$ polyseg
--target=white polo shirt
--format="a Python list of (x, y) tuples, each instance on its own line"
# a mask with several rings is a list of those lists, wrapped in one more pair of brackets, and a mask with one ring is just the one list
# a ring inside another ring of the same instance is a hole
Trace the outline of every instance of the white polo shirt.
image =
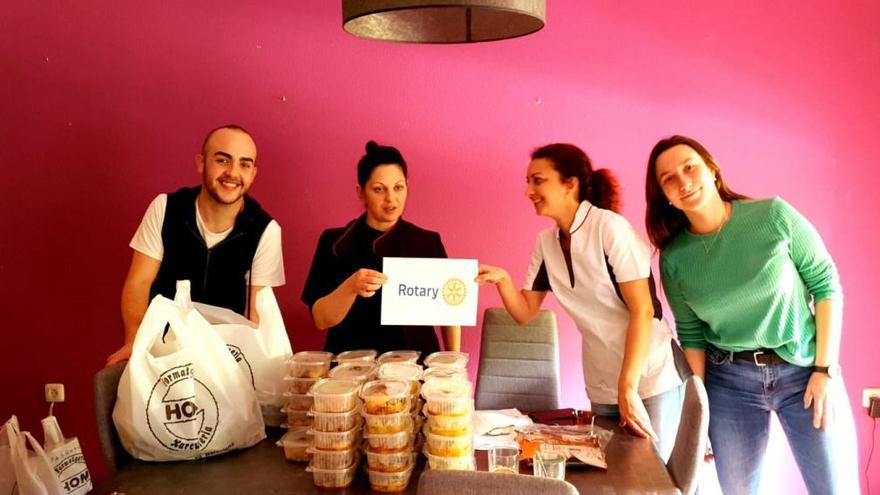
[[(582, 336), (582, 358), (586, 389), (591, 402), (602, 404), (617, 404), (618, 380), (622, 364), (630, 315), (619, 291), (618, 283), (648, 278), (651, 274), (650, 249), (624, 217), (609, 210), (599, 208), (584, 200), (579, 206), (571, 230), (571, 275), (560, 243), (558, 227), (550, 228), (539, 233), (524, 286), (525, 290), (540, 291), (551, 290), (560, 304), (574, 321)], [(660, 318), (661, 308), (654, 295), (655, 314), (649, 352), (645, 361), (638, 391), (641, 398), (653, 397), (682, 383), (675, 366), (671, 344), (672, 334), (667, 324)]]

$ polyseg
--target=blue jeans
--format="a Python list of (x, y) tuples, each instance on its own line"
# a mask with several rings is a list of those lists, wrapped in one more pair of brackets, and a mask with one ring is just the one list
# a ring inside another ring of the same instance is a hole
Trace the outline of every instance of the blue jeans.
[[(664, 463), (668, 461), (676, 438), (680, 419), (684, 394), (684, 385), (682, 384), (667, 391), (649, 398), (643, 399), (643, 403), (650, 418), (651, 425), (658, 437), (655, 447)], [(600, 404), (592, 403), (591, 408), (594, 414), (619, 419), (619, 410), (617, 404)]]
[(803, 398), (812, 370), (786, 363), (761, 366), (749, 361), (731, 359), (730, 353), (710, 347), (706, 351), (706, 383), (710, 412), (709, 435), (714, 453), (720, 486), (725, 494), (759, 494), (763, 460), (767, 444), (771, 412), (775, 412), (783, 429), (809, 493), (814, 494), (859, 494), (859, 485), (854, 422), (848, 399), (840, 377), (829, 383), (828, 399), (834, 401), (836, 417), (834, 424), (824, 431), (812, 427), (813, 408), (805, 409)]

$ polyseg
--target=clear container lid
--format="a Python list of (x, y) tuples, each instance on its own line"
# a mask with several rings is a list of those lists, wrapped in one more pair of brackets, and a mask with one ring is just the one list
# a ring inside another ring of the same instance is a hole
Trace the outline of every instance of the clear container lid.
[(361, 382), (354, 380), (331, 378), (326, 378), (320, 380), (313, 385), (308, 394), (313, 396), (317, 395), (326, 396), (347, 396), (353, 394), (361, 387)]
[(363, 382), (370, 378), (376, 369), (375, 363), (371, 362), (348, 361), (350, 362), (344, 362), (329, 371), (329, 377), (336, 379), (342, 379), (355, 380)]
[(354, 350), (342, 352), (336, 356), (336, 361), (341, 364), (342, 363), (352, 361), (364, 361), (371, 362), (375, 360), (377, 355), (377, 351), (370, 349), (363, 349), (359, 350)]
[(465, 368), (469, 360), (469, 356), (467, 353), (451, 351), (440, 351), (431, 354), (424, 360), (426, 367), (445, 366), (451, 366), (461, 368)]
[(332, 362), (333, 358), (333, 354), (329, 352), (317, 351), (302, 351), (294, 354), (288, 361), (288, 363), (293, 363), (314, 364)]
[(378, 375), (379, 379), (389, 378), (416, 381), (421, 379), (423, 371), (420, 365), (410, 362), (387, 362), (379, 366)]
[(437, 366), (426, 369), (423, 373), (422, 379), (426, 382), (433, 379), (452, 379), (467, 380), (468, 377), (467, 372), (464, 368), (460, 368), (451, 366)]
[(308, 432), (310, 427), (304, 426), (299, 427), (290, 427), (286, 433), (281, 437), (277, 443), (279, 445), (286, 448), (306, 448), (310, 446), (311, 440), (311, 434)]
[(442, 380), (437, 379), (426, 382), (422, 388), (421, 392), (423, 397), (428, 401), (439, 400), (457, 400), (470, 398), (471, 392), (471, 385), (469, 381), (452, 379)]
[(386, 397), (391, 398), (403, 398), (409, 396), (411, 389), (411, 384), (405, 380), (393, 379), (381, 379), (368, 382), (364, 385), (360, 396), (365, 399)]
[(379, 356), (377, 360), (379, 364), (382, 364), (390, 362), (407, 362), (416, 363), (421, 355), (421, 352), (409, 350), (399, 350), (397, 351), (392, 351), (386, 352)]

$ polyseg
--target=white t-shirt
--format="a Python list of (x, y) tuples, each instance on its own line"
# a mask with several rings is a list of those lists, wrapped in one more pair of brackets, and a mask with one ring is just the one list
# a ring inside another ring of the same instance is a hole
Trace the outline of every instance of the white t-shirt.
[[(252, 268), (253, 269), (252, 286), (268, 286), (275, 287), (284, 285), (285, 281), (281, 243), (281, 228), (273, 218), (266, 227), (260, 239), (254, 256)], [(159, 194), (150, 204), (142, 220), (129, 245), (133, 249), (159, 261), (163, 260), (164, 248), (161, 235), (167, 203), (167, 194)], [(206, 229), (196, 203), (196, 222), (199, 230), (209, 249), (227, 237), (232, 228), (220, 233), (211, 232)]]
[[(580, 204), (570, 231), (573, 284), (559, 239), (558, 227), (547, 229), (539, 233), (524, 286), (525, 290), (542, 291), (551, 290), (559, 303), (574, 321), (582, 336), (582, 359), (586, 388), (590, 401), (601, 404), (617, 404), (618, 380), (622, 365), (630, 314), (615, 284), (648, 278), (651, 270), (649, 247), (638, 235), (625, 218), (611, 211), (598, 208), (585, 201)], [(645, 361), (638, 391), (641, 398), (651, 397), (679, 385), (681, 380), (675, 366), (671, 344), (672, 333), (665, 321), (654, 318), (649, 351)]]

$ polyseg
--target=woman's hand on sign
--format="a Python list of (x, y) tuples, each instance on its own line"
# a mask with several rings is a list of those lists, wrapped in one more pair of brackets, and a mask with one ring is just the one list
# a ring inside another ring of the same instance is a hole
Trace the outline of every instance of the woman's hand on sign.
[(362, 268), (353, 273), (346, 281), (352, 292), (362, 297), (372, 297), (376, 292), (387, 280), (387, 276), (380, 272), (370, 269)]
[(475, 279), (475, 282), (482, 286), (487, 283), (490, 283), (496, 285), (505, 280), (509, 280), (510, 278), (509, 274), (502, 268), (484, 264), (479, 264), (478, 275)]

